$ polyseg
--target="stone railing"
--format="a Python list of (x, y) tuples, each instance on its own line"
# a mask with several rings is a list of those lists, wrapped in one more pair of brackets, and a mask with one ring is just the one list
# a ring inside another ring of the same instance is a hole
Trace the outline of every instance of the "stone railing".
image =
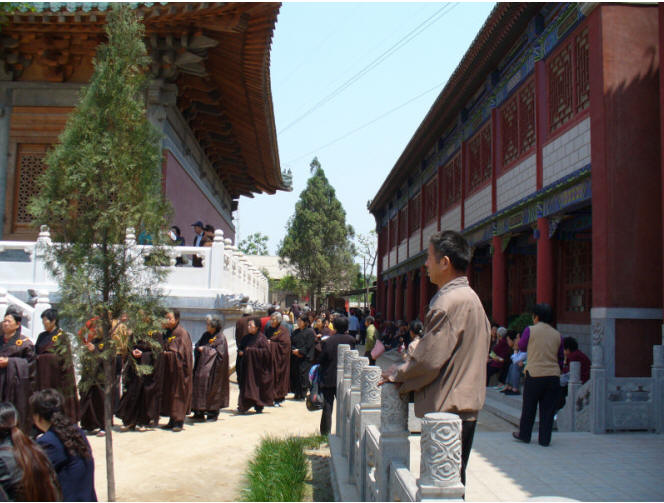
[(460, 480), (461, 448), (461, 420), (455, 414), (439, 413), (427, 414), (422, 422), (420, 478), (416, 478), (410, 468), (410, 448), (408, 422), (408, 402), (399, 395), (396, 385), (389, 383), (378, 386), (381, 374), (380, 367), (369, 366), (368, 359), (360, 356), (347, 345), (338, 345), (336, 431), (331, 437), (333, 486), (338, 500), (349, 501), (422, 501), (438, 499), (460, 499), (465, 492)]
[(570, 376), (568, 384), (568, 393), (565, 405), (557, 414), (557, 427), (559, 431), (590, 431), (591, 401), (592, 381), (590, 380), (583, 384), (581, 382), (581, 362), (574, 361), (570, 363)]
[[(224, 239), (223, 230), (216, 229), (212, 247), (169, 247), (170, 265), (165, 267), (168, 273), (163, 283), (159, 285), (166, 295), (185, 297), (208, 297), (213, 294), (220, 297), (225, 301), (220, 302), (221, 307), (247, 296), (250, 302), (256, 305), (265, 305), (268, 301), (268, 280), (244, 255), (229, 239)], [(0, 254), (4, 255), (0, 260), (0, 286), (10, 292), (23, 294), (29, 290), (44, 291), (54, 295), (58, 289), (57, 283), (48, 270), (44, 259), (47, 248), (53, 246), (48, 229), (44, 225), (36, 242), (0, 241)], [(126, 243), (132, 250), (145, 256), (149, 256), (153, 247), (149, 245), (137, 245), (133, 230), (128, 229)], [(202, 267), (192, 267), (192, 259), (194, 255), (202, 262)], [(176, 258), (182, 258), (183, 264), (176, 264)]]
[(4, 319), (7, 308), (11, 305), (17, 306), (21, 311), (22, 316), (21, 333), (35, 342), (39, 334), (43, 329), (41, 322), (41, 316), (43, 312), (51, 307), (48, 296), (48, 292), (44, 290), (40, 290), (37, 294), (36, 302), (34, 306), (27, 304), (14, 296), (8, 293), (6, 289), (0, 287), (0, 319)]

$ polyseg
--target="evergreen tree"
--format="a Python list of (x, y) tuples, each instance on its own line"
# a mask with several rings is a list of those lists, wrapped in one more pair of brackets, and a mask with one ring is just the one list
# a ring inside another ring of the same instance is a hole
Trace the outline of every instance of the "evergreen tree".
[(268, 255), (267, 243), (269, 238), (261, 233), (257, 231), (241, 241), (238, 246), (239, 250), (248, 255)]
[(322, 293), (347, 288), (353, 278), (353, 263), (354, 247), (352, 241), (354, 234), (352, 226), (346, 224), (346, 213), (335, 195), (335, 191), (327, 179), (318, 159), (314, 158), (310, 164), (312, 176), (308, 180), (306, 188), (301, 194), (295, 208), (295, 212), (287, 224), (287, 233), (280, 246), (278, 253), (280, 257), (289, 259), (291, 265), (297, 269), (299, 278), (315, 293), (316, 303), (321, 297)]
[[(30, 209), (36, 223), (49, 225), (55, 244), (47, 250), (49, 267), (59, 280), (60, 308), (65, 320), (80, 327), (88, 319), (98, 316), (98, 329), (103, 337), (103, 351), (92, 355), (77, 339), (79, 358), (83, 365), (99, 367), (99, 358), (103, 363), (103, 375), (95, 376), (105, 392), (105, 418), (108, 497), (112, 502), (115, 498), (111, 419), (111, 397), (116, 352), (132, 346), (136, 338), (145, 337), (156, 325), (160, 308), (160, 296), (154, 287), (166, 274), (158, 266), (167, 262), (162, 233), (167, 226), (170, 208), (161, 191), (161, 160), (160, 135), (147, 119), (145, 99), (149, 58), (143, 42), (144, 28), (127, 5), (116, 4), (108, 16), (107, 34), (109, 42), (99, 46), (92, 76), (56, 145), (45, 160), (48, 167), (39, 182), (39, 195), (33, 200)], [(132, 340), (116, 342), (111, 336), (111, 323), (123, 313), (128, 315)], [(154, 245), (149, 256), (141, 256), (141, 249), (125, 238), (128, 227), (149, 236)], [(136, 368), (140, 374), (150, 368)]]

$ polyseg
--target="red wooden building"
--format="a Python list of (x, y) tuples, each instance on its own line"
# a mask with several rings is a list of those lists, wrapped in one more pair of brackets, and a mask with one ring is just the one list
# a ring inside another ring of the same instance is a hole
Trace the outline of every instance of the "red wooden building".
[(650, 376), (653, 344), (662, 344), (662, 226), (662, 141), (664, 133), (664, 85), (660, 80), (660, 56), (664, 41), (664, 7), (660, 5), (612, 4), (498, 3), (370, 204), (379, 235), (378, 256), (377, 309), (386, 319), (422, 319), (435, 288), (428, 280), (424, 264), (430, 235), (449, 228), (462, 232), (473, 245), (474, 257), (468, 274), (490, 317), (503, 325), (537, 301), (554, 305), (557, 325), (564, 335), (575, 335), (581, 347), (613, 377)]
[[(137, 5), (135, 9), (143, 17), (146, 28), (146, 45), (152, 58), (151, 81), (147, 97), (149, 118), (163, 134), (163, 187), (174, 208), (174, 223), (181, 227), (188, 245), (193, 242), (192, 222), (201, 220), (223, 230), (233, 240), (235, 233), (232, 217), (240, 196), (252, 197), (256, 193), (270, 193), (287, 188), (280, 170), (271, 94), (269, 69), (271, 41), (280, 3), (154, 3)], [(46, 151), (57, 139), (65, 124), (68, 114), (77, 103), (79, 89), (92, 75), (92, 61), (98, 44), (105, 41), (104, 24), (110, 3), (41, 3), (32, 11), (19, 11), (11, 15), (3, 26), (0, 46), (0, 240), (34, 239), (36, 233), (26, 206), (35, 190), (34, 179), (44, 169), (43, 160)]]

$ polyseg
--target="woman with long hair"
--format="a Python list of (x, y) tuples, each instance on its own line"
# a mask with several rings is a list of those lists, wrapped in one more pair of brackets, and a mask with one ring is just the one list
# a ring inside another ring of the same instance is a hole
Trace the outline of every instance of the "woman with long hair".
[(64, 405), (64, 412), (76, 423), (79, 417), (77, 392), (72, 352), (69, 340), (70, 336), (61, 329), (59, 325), (58, 313), (56, 309), (50, 308), (42, 313), (41, 318), (45, 330), (39, 334), (35, 346), (37, 367), (35, 389), (38, 390), (54, 388), (61, 392), (65, 398)]
[(0, 402), (0, 484), (10, 501), (20, 500), (25, 501), (56, 501), (61, 497), (54, 474), (48, 458), (18, 427), (18, 414), (16, 409), (10, 402)]
[(34, 393), (30, 398), (30, 405), (35, 426), (45, 433), (36, 439), (55, 469), (64, 501), (98, 501), (94, 487), (94, 463), (91, 448), (82, 431), (64, 412), (63, 405), (64, 399), (61, 393), (54, 389), (46, 389)]

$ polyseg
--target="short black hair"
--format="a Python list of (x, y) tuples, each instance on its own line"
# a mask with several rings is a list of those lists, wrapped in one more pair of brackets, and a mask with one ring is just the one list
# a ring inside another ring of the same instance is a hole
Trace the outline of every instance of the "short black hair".
[(334, 328), (337, 333), (346, 333), (348, 329), (349, 321), (347, 317), (343, 316), (337, 316), (333, 319), (332, 323)]
[(365, 322), (370, 323), (368, 324), (373, 324), (375, 321), (374, 317), (370, 316), (368, 316), (365, 318)]
[(423, 324), (421, 321), (416, 319), (416, 320), (411, 321), (409, 325), (409, 331), (410, 331), (417, 335), (422, 335), (423, 329)]
[(58, 311), (54, 308), (48, 308), (50, 309), (46, 309), (41, 315), (41, 318), (45, 318), (51, 322), (55, 321), (57, 325), (58, 319)]
[(466, 272), (471, 259), (471, 247), (465, 238), (459, 232), (448, 230), (433, 234), (430, 239), (430, 243), (434, 249), (436, 259), (440, 261), (444, 256), (448, 257), (454, 269), (460, 272)]
[(499, 328), (500, 326), (497, 322), (493, 321), (492, 323), (491, 321), (491, 328)]
[(550, 305), (545, 303), (541, 303), (535, 305), (532, 311), (533, 316), (537, 316), (540, 322), (545, 322), (543, 323), (551, 324), (553, 320), (553, 311)]
[(564, 337), (563, 342), (563, 348), (572, 352), (577, 351), (578, 349), (578, 343), (574, 337), (568, 336), (569, 337)]
[(508, 330), (505, 336), (511, 340), (515, 340), (517, 336), (517, 332), (514, 330)]

